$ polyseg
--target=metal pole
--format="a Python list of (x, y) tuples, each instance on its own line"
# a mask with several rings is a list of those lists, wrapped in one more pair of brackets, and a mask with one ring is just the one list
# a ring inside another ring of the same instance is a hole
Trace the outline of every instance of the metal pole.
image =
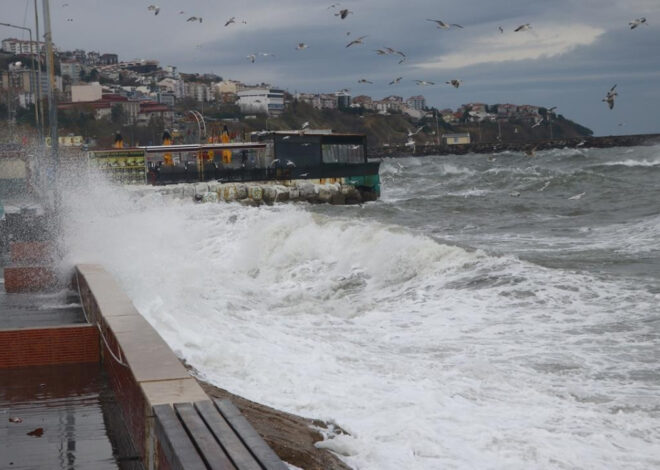
[(56, 178), (59, 163), (58, 148), (57, 117), (57, 112), (55, 92), (55, 75), (51, 25), (50, 23), (49, 0), (43, 0), (44, 30), (45, 28), (44, 36), (46, 44), (46, 59), (47, 71), (49, 76), (48, 87), (49, 122), (50, 126), (51, 146), (51, 154), (54, 167), (53, 177)]
[(39, 39), (40, 37), (39, 32), (38, 9), (37, 0), (34, 0), (35, 20), (36, 46), (36, 53), (38, 58), (37, 63), (37, 100), (36, 100), (39, 119), (38, 135), (40, 144), (43, 146), (44, 142), (44, 123), (43, 108), (41, 86), (41, 53), (39, 45), (40, 44)]

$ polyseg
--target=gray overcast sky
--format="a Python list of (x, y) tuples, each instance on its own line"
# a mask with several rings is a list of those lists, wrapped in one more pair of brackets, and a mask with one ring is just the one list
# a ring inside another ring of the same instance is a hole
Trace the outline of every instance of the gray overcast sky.
[[(251, 83), (267, 82), (292, 92), (331, 92), (348, 87), (353, 95), (366, 94), (378, 99), (394, 94), (407, 98), (422, 93), (428, 105), (444, 108), (471, 102), (529, 104), (556, 108), (559, 113), (592, 129), (598, 135), (660, 132), (660, 120), (657, 116), (660, 98), (660, 0), (414, 0), (363, 0), (341, 1), (339, 8), (328, 8), (333, 1), (299, 0), (220, 2), (216, 0), (162, 0), (154, 3), (161, 8), (157, 16), (147, 9), (150, 0), (50, 0), (53, 40), (60, 50), (80, 49), (119, 54), (120, 60), (142, 58), (159, 60), (162, 66), (173, 65), (183, 72), (216, 73), (225, 78)], [(0, 0), (0, 21), (34, 28), (34, 0)], [(378, 56), (374, 50), (388, 46), (404, 52), (409, 59), (401, 65), (395, 55)], [(614, 83), (619, 94), (612, 111), (601, 101)], [(426, 19), (438, 19), (465, 27), (442, 30)], [(0, 38), (28, 36), (18, 30), (0, 27)], [(645, 16), (648, 22), (631, 31), (627, 22)], [(273, 53), (252, 63), (245, 56), (260, 52)], [(352, 11), (344, 21), (334, 14), (342, 7)], [(443, 82), (456, 78), (464, 81), (458, 90)], [(366, 35), (364, 44), (345, 47), (350, 40)], [(517, 25), (531, 23), (529, 32), (513, 32)], [(435, 81), (433, 86), (417, 86), (414, 80)], [(203, 17), (203, 22), (185, 22), (191, 16)], [(397, 86), (387, 84), (398, 76), (404, 77)], [(301, 51), (294, 49), (300, 41), (310, 47)], [(226, 20), (236, 16), (236, 23), (225, 27)], [(375, 84), (358, 84), (360, 78), (370, 80)]]

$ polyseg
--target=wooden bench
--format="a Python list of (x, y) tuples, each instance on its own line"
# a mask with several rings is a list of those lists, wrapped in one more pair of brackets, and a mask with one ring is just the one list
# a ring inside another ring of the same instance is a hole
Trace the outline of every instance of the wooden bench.
[(288, 466), (278, 457), (245, 418), (231, 401), (215, 399), (186, 403), (178, 403), (171, 406), (166, 404), (154, 406), (156, 438), (160, 444), (163, 456), (167, 459), (167, 467), (173, 470), (217, 469), (260, 470), (288, 470)]

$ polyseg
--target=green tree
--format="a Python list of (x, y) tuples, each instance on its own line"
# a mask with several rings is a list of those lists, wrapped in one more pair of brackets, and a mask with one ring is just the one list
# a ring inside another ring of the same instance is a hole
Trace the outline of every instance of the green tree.
[(124, 111), (123, 107), (119, 104), (116, 104), (112, 106), (111, 111), (111, 115), (110, 119), (113, 124), (123, 124), (124, 120)]

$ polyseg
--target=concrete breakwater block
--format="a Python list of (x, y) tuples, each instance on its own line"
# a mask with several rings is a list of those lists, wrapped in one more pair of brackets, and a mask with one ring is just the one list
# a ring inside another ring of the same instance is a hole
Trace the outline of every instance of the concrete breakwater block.
[(272, 204), (293, 201), (341, 205), (348, 204), (358, 204), (368, 200), (375, 200), (377, 196), (370, 198), (354, 186), (342, 184), (337, 182), (320, 184), (302, 180), (280, 183), (265, 182), (261, 183), (222, 183), (218, 182), (202, 183), (185, 183), (164, 187), (158, 187), (157, 192), (163, 196), (186, 199), (193, 199), (199, 202), (239, 202), (246, 205)]

